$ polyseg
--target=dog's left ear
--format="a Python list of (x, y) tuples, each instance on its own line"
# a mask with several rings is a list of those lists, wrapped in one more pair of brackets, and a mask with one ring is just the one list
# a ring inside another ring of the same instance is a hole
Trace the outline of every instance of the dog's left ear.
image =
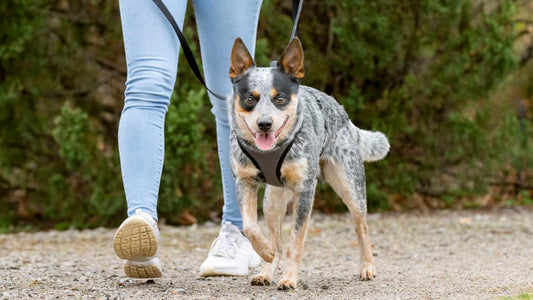
[(303, 49), (300, 40), (296, 37), (291, 40), (291, 41), (281, 56), (279, 62), (279, 66), (287, 73), (295, 78), (300, 79), (304, 77), (303, 53)]
[(253, 59), (245, 45), (243, 41), (239, 38), (237, 38), (234, 43), (231, 54), (231, 60), (229, 76), (232, 79), (236, 78), (242, 75), (248, 68), (254, 64)]

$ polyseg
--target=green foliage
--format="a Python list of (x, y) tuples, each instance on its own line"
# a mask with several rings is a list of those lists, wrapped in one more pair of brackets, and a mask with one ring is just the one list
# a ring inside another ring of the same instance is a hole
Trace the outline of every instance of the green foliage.
[(525, 190), (521, 190), (518, 194), (516, 198), (511, 198), (507, 200), (506, 200), (505, 204), (506, 206), (525, 205), (533, 205), (533, 198), (531, 193)]
[(3, 1), (0, 4), (0, 10), (2, 13), (2, 17), (0, 21), (0, 28), (3, 28), (0, 32), (0, 39), (2, 42), (0, 45), (0, 60), (4, 62), (9, 59), (14, 58), (21, 54), (26, 47), (29, 41), (33, 39), (35, 35), (39, 30), (39, 25), (42, 25), (43, 10), (45, 7), (43, 1), (35, 0), (13, 0), (11, 1)]
[[(439, 195), (458, 189), (479, 193), (486, 192), (489, 181), (508, 165), (513, 156), (507, 150), (519, 144), (520, 137), (513, 108), (509, 106), (499, 113), (501, 119), (493, 119), (492, 104), (484, 100), (516, 66), (516, 59), (512, 47), (514, 38), (510, 24), (514, 11), (512, 1), (500, 1), (497, 7), (477, 7), (470, 1), (398, 1), (392, 6), (389, 1), (349, 1), (345, 0), (331, 26), (339, 44), (331, 61), (343, 80), (332, 93), (342, 95), (338, 97), (358, 125), (383, 130), (390, 138), (392, 149), (388, 161), (386, 185), (381, 185), (394, 193), (410, 194), (416, 191)], [(449, 185), (438, 178), (443, 172), (451, 173), (458, 179)], [(370, 174), (369, 181), (375, 180), (374, 174)]]
[(529, 292), (528, 293), (524, 293), (516, 296), (508, 297), (500, 297), (500, 299), (505, 300), (529, 300), (533, 299), (533, 293)]
[(78, 169), (84, 166), (90, 159), (90, 151), (93, 145), (92, 146), (86, 138), (89, 131), (88, 115), (79, 108), (73, 109), (68, 101), (63, 107), (59, 116), (56, 117), (54, 122), (55, 128), (51, 133), (54, 139), (59, 146), (59, 155), (64, 161), (68, 170)]
[[(94, 11), (95, 6), (116, 7), (104, 1), (87, 3), (81, 7), (75, 3), (39, 1), (6, 1), (0, 4), (1, 23), (0, 68), (0, 190), (4, 196), (0, 199), (0, 227), (4, 228), (12, 224), (47, 222), (63, 222), (79, 227), (95, 226), (109, 223), (124, 213), (123, 196), (118, 165), (118, 155), (110, 150), (109, 141), (115, 139), (114, 134), (109, 136), (107, 118), (103, 118), (106, 106), (95, 100), (97, 93), (90, 88), (98, 86), (99, 76), (105, 76), (108, 85), (110, 76), (101, 70), (97, 74), (94, 61), (86, 59), (90, 53), (98, 52), (97, 46), (86, 42), (97, 19), (107, 17), (100, 10)], [(117, 30), (108, 30), (109, 34), (116, 33), (112, 39), (116, 39)], [(98, 24), (105, 27), (105, 21), (99, 19)], [(106, 14), (116, 16), (117, 9)], [(113, 42), (105, 45), (106, 49), (112, 48)], [(111, 22), (116, 25), (116, 19), (107, 19)], [(83, 16), (75, 11), (84, 11)], [(87, 17), (81, 21), (80, 16)], [(67, 13), (72, 13), (71, 19)]]
[(529, 192), (525, 191), (521, 191), (519, 195), (520, 195), (521, 199), (521, 204), (528, 205), (533, 205), (533, 199), (532, 195)]
[[(121, 186), (119, 180), (117, 156), (107, 156), (97, 148), (97, 134), (91, 127), (88, 114), (79, 108), (74, 108), (67, 101), (54, 121), (55, 127), (52, 131), (52, 135), (58, 146), (58, 151), (62, 164), (49, 179), (48, 200), (42, 203), (44, 218), (67, 220), (60, 223), (64, 227), (69, 224), (79, 227), (93, 226), (123, 213)], [(77, 212), (77, 220), (70, 220), (73, 211)]]

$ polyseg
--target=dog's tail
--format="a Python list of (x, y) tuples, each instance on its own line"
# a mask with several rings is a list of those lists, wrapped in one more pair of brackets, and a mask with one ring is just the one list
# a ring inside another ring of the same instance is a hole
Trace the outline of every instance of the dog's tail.
[(387, 154), (390, 148), (390, 145), (386, 136), (382, 133), (378, 131), (374, 132), (361, 129), (352, 124), (353, 128), (352, 131), (357, 142), (359, 151), (363, 160), (369, 162), (380, 160), (384, 158)]

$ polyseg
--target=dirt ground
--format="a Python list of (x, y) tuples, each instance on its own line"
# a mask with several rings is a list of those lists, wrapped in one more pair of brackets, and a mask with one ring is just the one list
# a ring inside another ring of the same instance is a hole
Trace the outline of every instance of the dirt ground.
[[(492, 211), (440, 211), (423, 214), (411, 213), (369, 214), (368, 222), (378, 275), (372, 283), (358, 281), (359, 257), (352, 221), (348, 215), (313, 215), (301, 266), (297, 291), (288, 292), (278, 291), (274, 285), (266, 287), (250, 286), (248, 277), (199, 278), (198, 268), (206, 256), (212, 241), (218, 233), (219, 226), (211, 223), (199, 226), (183, 227), (162, 226), (159, 256), (163, 264), (164, 277), (154, 281), (128, 279), (123, 275), (121, 261), (114, 254), (112, 247), (113, 229), (73, 230), (0, 235), (0, 299), (203, 299), (478, 299), (487, 299), (533, 292), (533, 209), (515, 208)], [(289, 227), (287, 223), (283, 230), (288, 232)]]

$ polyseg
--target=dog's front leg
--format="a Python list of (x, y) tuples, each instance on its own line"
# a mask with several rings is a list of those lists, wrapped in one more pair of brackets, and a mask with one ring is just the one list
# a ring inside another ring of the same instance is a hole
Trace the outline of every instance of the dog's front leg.
[(252, 180), (236, 178), (236, 195), (240, 206), (243, 224), (243, 230), (245, 235), (250, 241), (255, 251), (267, 262), (272, 262), (274, 255), (274, 251), (272, 246), (262, 233), (257, 222), (257, 198), (258, 184)]
[(307, 233), (313, 202), (316, 185), (316, 178), (312, 181), (304, 184), (304, 190), (300, 192), (295, 193), (293, 204), (293, 214), (291, 231), (289, 244), (286, 253), (286, 261), (282, 273), (282, 278), (278, 283), (277, 290), (293, 290), (297, 287), (298, 271), (301, 260), (305, 238)]
[(251, 282), (252, 285), (260, 285), (258, 286), (270, 285), (280, 262), (282, 254), (282, 225), (287, 206), (287, 201), (291, 198), (293, 194), (291, 190), (285, 189), (278, 187), (267, 185), (265, 191), (263, 203), (263, 209), (265, 221), (270, 231), (270, 237), (272, 245), (274, 249), (274, 258), (272, 263), (265, 263), (260, 273), (252, 277)]

